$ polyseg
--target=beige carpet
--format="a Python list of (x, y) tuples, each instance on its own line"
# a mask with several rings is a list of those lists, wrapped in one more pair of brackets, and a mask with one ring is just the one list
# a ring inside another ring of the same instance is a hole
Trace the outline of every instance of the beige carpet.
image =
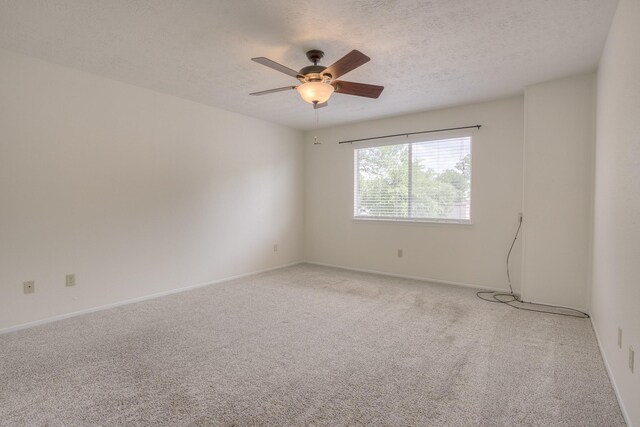
[(0, 425), (13, 426), (163, 425), (172, 426), (313, 425), (472, 426), (616, 426), (624, 423), (588, 320), (525, 312), (477, 300), (472, 289), (467, 289), (307, 265), (303, 265), (87, 315), (0, 336)]

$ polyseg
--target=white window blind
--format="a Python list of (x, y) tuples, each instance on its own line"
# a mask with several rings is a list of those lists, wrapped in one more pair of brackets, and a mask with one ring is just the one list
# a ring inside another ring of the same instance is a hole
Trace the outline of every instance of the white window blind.
[(470, 221), (471, 159), (471, 136), (356, 149), (354, 153), (355, 168), (354, 211), (354, 218), (366, 218), (466, 222)]

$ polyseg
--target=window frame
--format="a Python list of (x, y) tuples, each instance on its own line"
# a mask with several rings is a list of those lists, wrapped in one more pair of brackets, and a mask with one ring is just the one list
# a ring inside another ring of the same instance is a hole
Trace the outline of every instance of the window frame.
[[(426, 137), (417, 135), (409, 136), (395, 142), (372, 142), (353, 147), (353, 151), (352, 189), (353, 193), (352, 202), (352, 220), (357, 222), (414, 224), (441, 225), (466, 226), (473, 225), (474, 203), (474, 177), (475, 173), (473, 149), (474, 143), (473, 132), (467, 131), (461, 132), (451, 132), (446, 137), (433, 135), (430, 137)], [(356, 174), (359, 169), (357, 150), (361, 149), (426, 142), (460, 138), (464, 138), (469, 137), (469, 152), (471, 164), (471, 171), (469, 195), (469, 219), (431, 218), (412, 218), (372, 216), (360, 216), (356, 215), (359, 192), (357, 187), (358, 183)]]

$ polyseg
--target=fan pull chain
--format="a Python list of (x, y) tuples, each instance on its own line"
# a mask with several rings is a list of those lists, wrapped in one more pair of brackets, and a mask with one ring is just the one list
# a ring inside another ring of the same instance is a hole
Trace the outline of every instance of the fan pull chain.
[[(315, 114), (315, 128), (317, 132), (317, 130), (319, 126), (319, 114), (318, 109), (316, 109), (314, 110)], [(314, 136), (314, 145), (320, 145), (321, 143), (318, 139), (318, 135)]]

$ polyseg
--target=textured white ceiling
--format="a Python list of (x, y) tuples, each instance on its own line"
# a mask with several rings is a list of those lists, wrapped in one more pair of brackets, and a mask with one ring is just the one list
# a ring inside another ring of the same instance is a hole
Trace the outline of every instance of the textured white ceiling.
[(293, 91), (258, 97), (248, 96), (249, 92), (296, 84), (294, 79), (250, 61), (250, 57), (265, 56), (297, 70), (308, 64), (304, 51), (314, 48), (325, 50), (324, 65), (328, 65), (352, 49), (358, 49), (373, 59), (342, 79), (386, 86), (379, 100), (334, 94), (328, 107), (320, 110), (320, 126), (326, 126), (500, 97), (521, 92), (526, 85), (595, 68), (618, 0), (348, 0), (297, 1), (289, 0), (0, 0), (0, 45), (5, 48), (147, 88), (297, 128), (308, 129), (315, 127), (314, 110)]

